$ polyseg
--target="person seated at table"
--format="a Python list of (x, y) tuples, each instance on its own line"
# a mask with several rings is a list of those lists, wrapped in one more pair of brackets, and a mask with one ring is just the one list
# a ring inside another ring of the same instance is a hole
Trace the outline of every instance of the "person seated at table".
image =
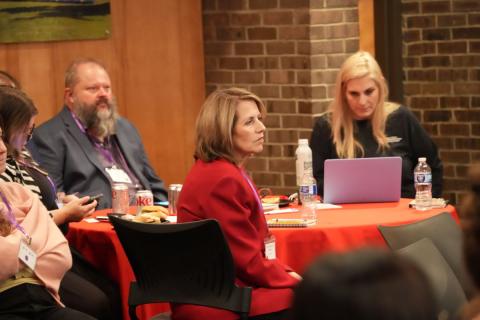
[(100, 193), (104, 196), (99, 200), (98, 209), (112, 208), (112, 185), (116, 183), (126, 183), (129, 187), (130, 199), (133, 199), (138, 189), (148, 189), (152, 191), (155, 201), (167, 200), (167, 194), (163, 184), (148, 161), (140, 136), (136, 128), (127, 120), (118, 115), (117, 108), (112, 92), (110, 77), (101, 63), (93, 59), (80, 59), (73, 62), (68, 68), (65, 75), (64, 107), (61, 112), (35, 130), (35, 134), (28, 146), (33, 156), (48, 172), (60, 191), (67, 193), (79, 193), (83, 195), (95, 195)]
[[(24, 148), (33, 131), (35, 117), (38, 112), (31, 99), (23, 92), (17, 89), (8, 87), (0, 87), (0, 120), (2, 124), (3, 140), (7, 148), (6, 168), (0, 176), (3, 181), (20, 183), (38, 196), (48, 210), (50, 215), (54, 221), (65, 234), (68, 229), (68, 223), (72, 221), (80, 221), (84, 217), (90, 215), (95, 209), (96, 201), (88, 204), (89, 197), (64, 196), (62, 200), (62, 207), (58, 209), (55, 188), (44, 170), (30, 158), (29, 154)], [(87, 313), (98, 319), (115, 319), (120, 312), (120, 300), (118, 291), (113, 284), (92, 267), (77, 251), (72, 248), (73, 260), (73, 268), (67, 272), (60, 285), (60, 295), (64, 303), (71, 308)]]
[[(90, 320), (95, 319), (86, 314), (62, 305), (58, 292), (60, 282), (65, 273), (71, 267), (71, 257), (67, 242), (65, 238), (49, 216), (47, 210), (36, 196), (20, 184), (0, 181), (0, 252), (2, 253), (0, 261), (0, 319), (40, 319), (49, 320), (57, 319)], [(0, 141), (0, 174), (5, 170), (7, 150), (1, 138)]]
[[(464, 197), (460, 207), (460, 214), (463, 233), (463, 251), (464, 261), (475, 286), (480, 290), (480, 164), (478, 163), (470, 168), (469, 174), (471, 183), (471, 187), (466, 196)], [(461, 313), (460, 319), (480, 319), (480, 294), (477, 293), (465, 307)]]
[(425, 275), (414, 262), (389, 251), (378, 249), (364, 248), (345, 253), (330, 253), (317, 258), (307, 269), (303, 275), (303, 279), (295, 290), (291, 320), (310, 320), (325, 319), (348, 320), (353, 319), (364, 320), (432, 320), (437, 319), (434, 294), (429, 282)]
[[(194, 155), (196, 161), (188, 174), (179, 197), (177, 207), (177, 222), (187, 222), (213, 218), (218, 220), (225, 235), (233, 256), (235, 266), (237, 283), (241, 286), (251, 286), (253, 290), (249, 319), (286, 319), (293, 288), (301, 277), (269, 253), (268, 249), (275, 245), (270, 235), (256, 188), (244, 168), (249, 158), (263, 150), (265, 127), (263, 123), (266, 111), (263, 102), (255, 95), (243, 89), (236, 88), (218, 90), (209, 95), (201, 109), (196, 122), (196, 145)], [(172, 318), (177, 320), (186, 319), (238, 319), (235, 315), (228, 311), (192, 305), (172, 305)]]
[(419, 157), (426, 157), (432, 172), (432, 193), (434, 197), (441, 197), (442, 191), (442, 164), (435, 144), (413, 114), (407, 107), (388, 101), (388, 89), (386, 81), (378, 64), (369, 53), (360, 51), (346, 59), (337, 75), (334, 98), (329, 107), (328, 111), (320, 116), (315, 122), (310, 142), (312, 153), (314, 176), (317, 181), (318, 189), (318, 194), (323, 196), (324, 168), (325, 159), (392, 156), (398, 156), (402, 158), (402, 177), (401, 196), (405, 198), (415, 198), (413, 172)]

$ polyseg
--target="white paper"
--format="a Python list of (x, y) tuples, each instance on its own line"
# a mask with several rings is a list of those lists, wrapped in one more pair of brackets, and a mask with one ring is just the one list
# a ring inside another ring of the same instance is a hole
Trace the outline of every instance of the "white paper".
[(341, 206), (332, 204), (324, 203), (316, 203), (315, 208), (316, 209), (329, 209), (342, 208)]
[(172, 223), (176, 223), (177, 221), (177, 216), (167, 216), (167, 219), (166, 220)]
[(267, 215), (273, 214), (290, 213), (298, 212), (299, 210), (295, 208), (284, 208), (280, 209), (277, 209), (269, 211), (263, 212)]

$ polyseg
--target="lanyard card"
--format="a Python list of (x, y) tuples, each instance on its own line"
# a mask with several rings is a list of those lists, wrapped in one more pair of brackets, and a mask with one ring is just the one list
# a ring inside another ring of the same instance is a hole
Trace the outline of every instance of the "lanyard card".
[(268, 260), (272, 260), (276, 259), (275, 236), (271, 235), (269, 237), (265, 238), (264, 244), (265, 242), (265, 256)]
[(36, 263), (37, 256), (35, 252), (22, 240), (20, 243), (20, 247), (18, 255), (18, 258), (33, 271), (35, 267)]
[(124, 183), (131, 184), (132, 182), (128, 175), (127, 174), (124, 170), (117, 168), (114, 167), (110, 168), (106, 168), (106, 171), (109, 176), (114, 183)]

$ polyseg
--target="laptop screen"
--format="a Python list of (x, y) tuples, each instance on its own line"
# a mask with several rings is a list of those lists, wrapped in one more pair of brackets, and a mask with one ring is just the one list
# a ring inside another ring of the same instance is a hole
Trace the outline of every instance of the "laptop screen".
[(388, 202), (400, 201), (401, 192), (401, 182), (402, 160), (400, 157), (378, 157), (374, 158), (338, 159), (329, 159), (324, 162), (324, 203), (331, 203), (335, 204), (342, 203)]

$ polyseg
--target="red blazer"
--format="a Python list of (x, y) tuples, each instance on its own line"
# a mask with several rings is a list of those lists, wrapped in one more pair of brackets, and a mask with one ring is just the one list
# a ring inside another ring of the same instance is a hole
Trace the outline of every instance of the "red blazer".
[[(211, 218), (218, 220), (225, 235), (233, 256), (236, 272), (237, 284), (241, 286), (249, 286), (253, 287), (250, 316), (275, 312), (289, 308), (292, 296), (292, 288), (299, 282), (287, 273), (290, 269), (277, 259), (271, 260), (266, 259), (264, 253), (265, 249), (264, 240), (269, 233), (263, 211), (259, 202), (246, 178), (239, 167), (225, 160), (218, 160), (208, 163), (198, 160), (193, 166), (186, 179), (179, 197), (177, 210), (178, 222), (188, 222)], [(237, 319), (236, 315), (228, 311), (184, 304), (172, 306), (172, 319), (176, 320), (185, 319)]]

